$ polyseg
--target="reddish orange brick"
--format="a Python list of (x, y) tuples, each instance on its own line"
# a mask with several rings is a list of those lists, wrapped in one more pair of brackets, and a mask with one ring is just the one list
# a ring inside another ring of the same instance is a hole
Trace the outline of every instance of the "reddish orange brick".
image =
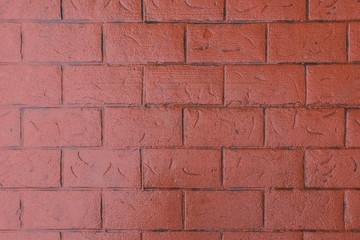
[(240, 62), (240, 63), (263, 62), (265, 61), (265, 47), (266, 43), (265, 38), (265, 24), (256, 24), (236, 25), (228, 24), (226, 25), (189, 25), (187, 30), (188, 34), (187, 36), (188, 42), (188, 58), (191, 63), (211, 62), (218, 63), (235, 63)]
[(328, 232), (330, 233), (324, 232), (315, 232), (317, 233), (311, 232), (304, 232), (304, 239), (302, 240), (346, 240), (358, 240), (360, 237), (360, 233), (358, 233), (352, 232), (354, 233), (348, 232), (344, 233), (334, 232)]
[(192, 192), (186, 192), (185, 202), (186, 208), (186, 229), (237, 229), (241, 228), (248, 229), (257, 229), (262, 227), (263, 223), (263, 204), (262, 193), (259, 191), (196, 191)]
[(127, 232), (111, 233), (105, 232), (107, 233), (99, 232), (67, 232), (63, 233), (63, 240), (90, 240), (88, 239), (95, 240), (140, 240), (140, 233), (134, 232)]
[(150, 66), (146, 68), (145, 75), (145, 81), (146, 85), (145, 90), (146, 103), (165, 104), (169, 103), (182, 104), (222, 104), (223, 100), (223, 67), (205, 66)]
[(54, 232), (1, 232), (0, 235), (0, 240), (21, 240), (19, 239), (26, 240), (60, 240), (60, 233)]
[(0, 146), (7, 146), (5, 147), (18, 146), (20, 143), (20, 113), (19, 109), (15, 109), (5, 108), (4, 109), (0, 109)]
[(265, 225), (266, 229), (308, 229), (331, 230), (336, 230), (343, 229), (343, 193), (338, 191), (271, 191), (265, 195), (265, 214), (266, 218)]
[(182, 222), (181, 193), (174, 191), (114, 191), (112, 192), (104, 192), (103, 198), (104, 200), (105, 228), (114, 229), (182, 229)]
[(360, 169), (358, 169), (358, 164), (360, 164), (360, 150), (353, 150), (349, 149), (343, 150), (334, 150), (328, 149), (324, 150), (306, 150), (305, 160), (306, 186), (310, 187), (327, 188), (360, 188), (360, 177), (357, 173)]
[(99, 228), (101, 219), (100, 212), (100, 203), (101, 201), (99, 192), (91, 191), (30, 191), (26, 192), (23, 192), (21, 197), (24, 205), (24, 209), (22, 219), (24, 229), (66, 229)]
[(175, 240), (185, 240), (183, 239), (190, 240), (220, 240), (220, 234), (215, 232), (145, 232), (142, 239), (145, 240), (170, 240), (168, 239)]
[(237, 66), (226, 66), (226, 79), (225, 88), (226, 104), (236, 104), (245, 105), (262, 104), (266, 105), (273, 104), (305, 104), (305, 69), (303, 66), (289, 65), (241, 65)]
[(306, 1), (300, 0), (251, 0), (253, 1), (245, 0), (228, 0), (227, 7), (227, 19), (231, 21), (235, 21), (237, 20), (241, 21), (250, 20), (267, 21), (284, 20), (306, 20)]
[(0, 194), (0, 229), (3, 230), (14, 230), (20, 227), (20, 222), (19, 218), (21, 210), (20, 196), (19, 192), (9, 192), (1, 191)]
[(186, 109), (185, 114), (185, 141), (187, 146), (224, 146), (228, 147), (233, 146), (261, 146), (263, 143), (263, 113), (262, 109), (253, 109), (249, 110), (235, 109), (218, 109), (213, 108), (209, 109)]
[(142, 86), (142, 71), (140, 67), (116, 67), (94, 66), (69, 66), (64, 69), (64, 81), (63, 85), (64, 91), (64, 102), (72, 104), (141, 104)]
[(353, 62), (357, 62), (360, 61), (360, 23), (350, 23), (349, 28), (349, 60)]
[(345, 122), (344, 111), (343, 109), (309, 109), (275, 108), (271, 108), (267, 109), (266, 118), (266, 138), (265, 142), (267, 146), (321, 146), (325, 147), (336, 146), (344, 146), (344, 126)]
[(45, 23), (27, 23), (23, 25), (24, 43), (23, 42), (24, 60), (35, 62), (99, 62), (102, 60), (101, 45), (101, 26), (97, 24), (77, 24)]
[(345, 194), (345, 200), (344, 204), (345, 212), (345, 228), (348, 229), (359, 229), (360, 227), (360, 214), (359, 216), (360, 210), (360, 192), (358, 191), (346, 191)]
[(162, 21), (160, 22), (169, 21), (219, 21), (223, 20), (224, 6), (224, 0), (205, 0), (179, 1), (157, 0), (145, 0), (145, 12), (146, 20), (151, 21)]
[(192, 188), (211, 188), (220, 187), (221, 183), (221, 150), (194, 150), (178, 149), (174, 150), (146, 149), (143, 156), (143, 170), (145, 187), (169, 187)]
[(176, 62), (184, 62), (184, 25), (180, 24), (108, 24), (105, 29), (106, 41), (106, 58), (109, 63), (120, 63), (125, 64), (134, 63), (153, 63)]
[(133, 0), (94, 0), (90, 1), (72, 0), (63, 0), (63, 11), (64, 19), (69, 20), (110, 20), (114, 21), (139, 22), (142, 20), (141, 13), (141, 1)]
[(110, 108), (105, 110), (105, 140), (107, 146), (156, 146), (177, 146), (181, 145), (182, 139), (182, 114), (181, 109), (157, 108)]
[(0, 181), (1, 187), (60, 187), (60, 151), (54, 150), (2, 150), (0, 153)]
[(266, 187), (271, 188), (277, 187), (278, 188), (301, 188), (303, 185), (303, 154), (301, 151), (289, 150), (226, 150), (224, 160), (224, 183), (225, 187), (257, 187), (262, 188)]
[(360, 68), (356, 65), (319, 65), (317, 66), (308, 66), (308, 72), (307, 89), (308, 93), (307, 96), (309, 104), (341, 104), (356, 105), (360, 104), (359, 91), (360, 81), (360, 77), (358, 77), (360, 73)]
[(327, 20), (331, 21), (335, 20), (360, 20), (360, 10), (358, 1), (348, 0), (337, 1), (333, 0), (310, 0), (309, 3), (309, 18), (312, 20)]
[[(0, 39), (0, 62), (20, 62), (21, 60), (21, 29), (19, 24), (11, 23), (1, 23), (0, 26), (0, 35), (2, 36)], [(1, 8), (0, 6), (0, 10), (1, 12)]]
[(352, 147), (360, 147), (360, 110), (355, 110), (350, 109), (347, 113), (347, 137), (346, 142), (347, 140), (347, 146)]
[(278, 233), (262, 232), (226, 232), (225, 231), (223, 240), (237, 240), (241, 239), (248, 240), (295, 240), (303, 240), (302, 237), (302, 233), (296, 232), (282, 232)]
[(286, 62), (346, 62), (346, 24), (340, 23), (299, 23), (295, 24), (285, 23), (275, 23), (269, 25), (269, 49), (269, 61), (273, 63)]
[(28, 105), (36, 105), (36, 106), (57, 104), (61, 104), (61, 71), (60, 67), (54, 66), (37, 66), (15, 65), (0, 65), (0, 83), (2, 87), (0, 89), (0, 104), (3, 105), (19, 104)]
[(138, 150), (66, 150), (63, 156), (64, 162), (63, 166), (64, 178), (64, 186), (69, 187), (129, 187), (136, 188), (140, 186), (140, 154)]
[(2, 1), (0, 8), (0, 19), (5, 20), (19, 19), (28, 20), (57, 20), (61, 19), (60, 4), (60, 0), (49, 0), (45, 1), (39, 0), (18, 0), (14, 1)]
[(45, 108), (41, 109), (24, 109), (24, 118), (23, 122), (24, 126), (24, 145), (29, 147), (42, 146), (97, 146), (101, 145), (101, 111), (98, 109), (85, 109), (73, 108), (69, 109), (61, 108)]

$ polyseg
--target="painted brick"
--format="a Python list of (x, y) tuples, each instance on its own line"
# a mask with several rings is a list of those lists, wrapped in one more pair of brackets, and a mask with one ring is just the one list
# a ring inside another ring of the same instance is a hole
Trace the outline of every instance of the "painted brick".
[(168, 150), (152, 149), (145, 149), (143, 157), (143, 165), (144, 183), (145, 187), (169, 187), (192, 188), (213, 188), (220, 187), (221, 183), (221, 150), (203, 150), (191, 149), (187, 150), (183, 149)]
[(265, 62), (265, 24), (247, 24), (245, 25), (190, 25), (187, 27), (188, 57), (189, 62), (196, 63), (242, 63)]
[(19, 109), (5, 108), (1, 109), (0, 110), (0, 146), (10, 147), (13, 146), (18, 146), (20, 143), (20, 113)]
[(360, 147), (360, 110), (355, 110), (357, 109), (351, 110), (347, 110), (347, 135), (346, 142), (347, 140), (347, 146), (352, 147)]
[(297, 24), (285, 23), (275, 23), (269, 25), (268, 37), (269, 45), (268, 52), (269, 50), (269, 62), (273, 63), (290, 62), (317, 62), (321, 63), (326, 62), (346, 62), (346, 24), (340, 23), (301, 23)]
[(1, 232), (0, 235), (0, 240), (46, 240), (60, 240), (60, 233), (54, 232)]
[(184, 62), (184, 25), (180, 24), (107, 24), (105, 30), (106, 59), (110, 63), (120, 63), (124, 64), (149, 63), (180, 62)]
[(148, 66), (145, 71), (145, 99), (146, 103), (163, 104), (173, 103), (176, 104), (222, 104), (223, 100), (223, 83), (224, 79), (222, 67), (206, 66)]
[(190, 240), (220, 240), (220, 234), (215, 232), (145, 232), (143, 235), (143, 240), (170, 240), (168, 239), (175, 240), (185, 240), (183, 239)]
[(345, 240), (343, 239), (350, 240), (355, 240), (359, 239), (360, 235), (360, 233), (353, 233), (349, 232), (345, 233), (329, 232), (330, 233), (323, 232), (319, 232), (315, 233), (311, 232), (304, 232), (304, 240)]
[(19, 228), (20, 226), (20, 220), (19, 220), (21, 209), (20, 197), (20, 193), (14, 191), (10, 192), (6, 191), (1, 191), (0, 194), (0, 229), (5, 230), (15, 230)]
[(303, 154), (301, 151), (291, 150), (245, 150), (226, 150), (224, 158), (224, 183), (225, 187), (232, 187), (236, 188), (238, 187), (249, 188), (254, 187), (265, 188), (302, 188), (303, 184)]
[(157, 108), (109, 108), (105, 110), (105, 142), (107, 146), (112, 146), (116, 147), (123, 146), (177, 146), (181, 145), (182, 140), (182, 126), (181, 128), (182, 114), (181, 109)]
[(305, 147), (310, 146), (319, 146), (323, 147), (340, 146), (344, 146), (344, 135), (345, 115), (343, 109), (310, 109), (276, 108), (267, 109), (266, 118), (266, 141), (265, 139), (266, 146), (301, 146)]
[(72, 108), (68, 109), (62, 108), (44, 108), (40, 109), (24, 109), (24, 118), (23, 122), (24, 126), (24, 145), (29, 147), (44, 146), (54, 147), (59, 146), (97, 146), (101, 145), (101, 111), (98, 109), (88, 109)]
[(226, 66), (226, 79), (225, 88), (226, 104), (252, 105), (255, 104), (269, 105), (286, 104), (299, 104), (303, 105), (305, 102), (305, 69), (303, 66), (291, 65), (240, 65), (236, 66)]
[(63, 165), (64, 179), (64, 187), (120, 187), (137, 188), (140, 184), (140, 154), (138, 150), (88, 150), (66, 150), (63, 155), (64, 161)]
[(24, 56), (24, 60), (34, 62), (98, 62), (102, 61), (101, 42), (101, 26), (97, 24), (72, 24), (50, 23), (27, 23), (23, 25), (24, 42), (23, 46)]
[(295, 240), (303, 240), (302, 237), (302, 233), (296, 232), (282, 232), (278, 233), (264, 232), (225, 232), (224, 235), (224, 239), (222, 240), (237, 240), (241, 239), (248, 240), (290, 240), (288, 239)]
[(195, 191), (193, 192), (186, 192), (185, 202), (186, 208), (186, 229), (237, 229), (241, 228), (250, 229), (258, 229), (262, 227), (263, 223), (263, 204), (262, 193), (258, 191), (211, 191), (213, 192), (205, 191)]
[(140, 240), (140, 233), (134, 232), (125, 232), (111, 233), (105, 232), (107, 233), (93, 232), (67, 232), (63, 233), (63, 240), (90, 240), (88, 239), (95, 240)]
[(262, 146), (263, 142), (263, 113), (262, 109), (252, 109), (248, 110), (236, 109), (217, 109), (213, 108), (209, 109), (186, 109), (185, 114), (185, 143), (189, 146), (216, 146), (218, 147), (223, 146), (227, 147), (234, 146)]
[(105, 228), (114, 229), (182, 229), (182, 200), (181, 193), (176, 191), (113, 191), (103, 193), (105, 216)]
[(249, 20), (254, 21), (275, 21), (306, 20), (306, 1), (300, 0), (254, 0), (250, 1), (248, 0), (228, 0), (227, 7), (227, 19), (231, 21), (245, 21)]
[(360, 13), (359, 2), (351, 0), (336, 1), (332, 1), (326, 0), (328, 1), (318, 0), (310, 0), (309, 3), (309, 18), (312, 20), (323, 20), (327, 21), (348, 20), (360, 20)]
[(265, 194), (265, 214), (266, 218), (265, 227), (268, 229), (308, 229), (331, 230), (338, 230), (343, 229), (343, 193), (339, 191), (271, 191)]
[(63, 86), (64, 90), (64, 102), (71, 104), (87, 104), (91, 105), (96, 104), (140, 104), (142, 95), (142, 71), (140, 67), (115, 67), (93, 66), (68, 66), (70, 67), (65, 67), (64, 72)]
[(360, 227), (360, 214), (359, 216), (360, 208), (360, 192), (358, 191), (346, 191), (345, 194), (344, 202), (345, 222), (345, 228), (348, 229), (359, 229)]
[(349, 25), (349, 60), (353, 62), (359, 62), (360, 60), (360, 23), (352, 23), (350, 24)]
[[(11, 23), (1, 23), (0, 26), (0, 35), (2, 36), (0, 39), (0, 62), (20, 62), (22, 57), (21, 54), (21, 27), (19, 24)], [(1, 8), (0, 6), (0, 10), (1, 12)]]

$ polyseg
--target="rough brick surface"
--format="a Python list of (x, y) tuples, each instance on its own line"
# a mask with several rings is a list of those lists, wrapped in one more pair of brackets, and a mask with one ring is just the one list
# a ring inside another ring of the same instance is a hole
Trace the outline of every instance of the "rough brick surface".
[[(263, 200), (261, 192), (255, 191), (250, 192), (245, 191), (223, 192), (219, 191), (215, 192), (201, 191), (196, 192), (186, 192), (185, 196), (186, 212), (185, 227), (188, 229), (216, 229), (220, 228), (231, 229), (237, 228), (238, 229), (257, 229), (262, 227), (263, 221)], [(237, 211), (233, 211), (235, 206), (236, 206)]]
[(343, 193), (338, 191), (271, 191), (265, 195), (265, 204), (266, 208), (265, 212), (266, 220), (265, 227), (269, 229), (310, 229), (333, 230), (339, 230), (343, 229)]
[(268, 20), (266, 21), (287, 20), (305, 20), (306, 16), (306, 1), (300, 0), (255, 0), (251, 1), (245, 0), (228, 0), (227, 7), (227, 19), (231, 21), (241, 21), (250, 20), (261, 21)]
[(356, 0), (0, 0), (0, 240), (242, 240), (360, 240), (360, 2)]
[(346, 62), (346, 24), (340, 23), (303, 23), (299, 24), (281, 23), (274, 23), (269, 25), (269, 45), (268, 49), (269, 53), (269, 61), (274, 63), (283, 62)]

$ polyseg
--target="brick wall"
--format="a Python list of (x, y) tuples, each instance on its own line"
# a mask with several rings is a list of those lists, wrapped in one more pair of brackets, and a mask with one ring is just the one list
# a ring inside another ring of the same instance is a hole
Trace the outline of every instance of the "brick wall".
[(91, 0), (2, 0), (0, 7), (0, 240), (238, 240), (287, 240), (360, 239), (360, 144), (360, 22), (360, 2), (355, 0)]

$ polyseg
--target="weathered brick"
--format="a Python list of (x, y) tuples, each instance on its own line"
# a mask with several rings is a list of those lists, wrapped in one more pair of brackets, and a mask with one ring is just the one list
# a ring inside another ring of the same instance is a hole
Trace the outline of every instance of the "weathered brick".
[(347, 113), (347, 132), (346, 136), (347, 146), (350, 147), (360, 147), (360, 110), (356, 109), (349, 109)]
[(4, 109), (0, 109), (0, 146), (10, 147), (14, 146), (18, 146), (20, 143), (20, 111), (19, 109), (7, 108), (2, 108)]
[(345, 194), (344, 202), (345, 222), (345, 228), (348, 229), (359, 229), (360, 227), (360, 192), (358, 191), (346, 191)]
[(358, 233), (352, 232), (354, 233), (348, 232), (344, 233), (338, 232), (304, 232), (304, 240), (347, 240), (358, 240), (360, 237), (360, 233)]
[(1, 232), (0, 235), (0, 240), (60, 240), (60, 233), (54, 232)]
[(168, 239), (175, 240), (185, 240), (183, 239), (190, 240), (219, 240), (220, 238), (220, 234), (215, 232), (145, 232), (142, 239), (145, 240), (170, 240)]
[(309, 18), (312, 20), (323, 20), (327, 21), (348, 20), (360, 20), (360, 10), (358, 1), (349, 0), (335, 1), (325, 0), (327, 1), (321, 0), (310, 0), (309, 3)]
[(223, 240), (237, 240), (241, 239), (248, 240), (295, 240), (303, 240), (302, 237), (302, 233), (296, 232), (282, 232), (278, 233), (264, 232), (226, 232), (225, 231)]
[(5, 191), (1, 191), (0, 194), (0, 229), (5, 230), (15, 230), (19, 228), (20, 226), (20, 220), (19, 220), (21, 209), (20, 197), (20, 193), (19, 192), (11, 191), (13, 192)]
[(349, 26), (349, 60), (353, 62), (359, 62), (360, 60), (360, 23), (350, 23)]
[(140, 240), (140, 233), (134, 232), (119, 232), (115, 233), (103, 232), (67, 232), (63, 233), (63, 240), (90, 240), (88, 239), (95, 240)]
[[(19, 24), (11, 23), (1, 23), (0, 26), (0, 35), (2, 36), (0, 39), (0, 62), (20, 62), (21, 60), (21, 28)], [(1, 12), (1, 8), (0, 6), (0, 10)]]

